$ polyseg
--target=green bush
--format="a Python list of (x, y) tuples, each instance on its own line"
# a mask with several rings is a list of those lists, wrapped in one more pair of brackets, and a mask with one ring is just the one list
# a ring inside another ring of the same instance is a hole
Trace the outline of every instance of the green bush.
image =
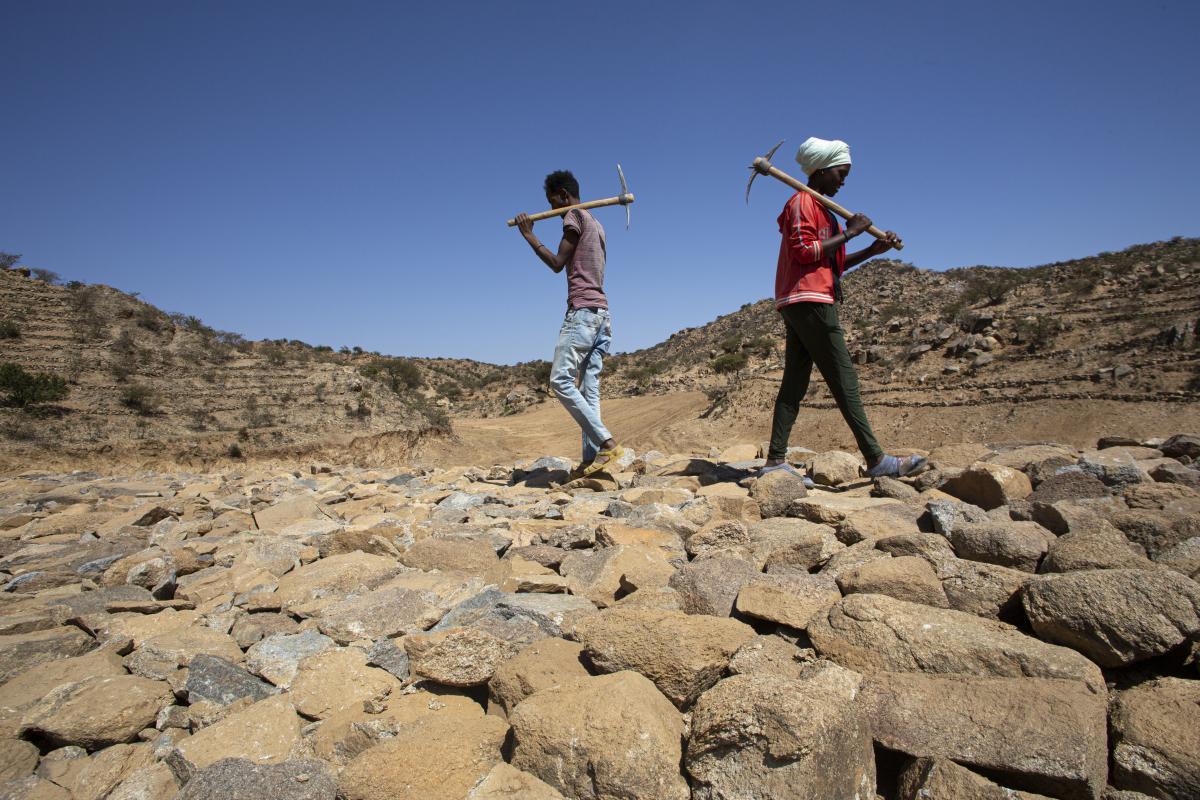
[(15, 363), (5, 362), (0, 365), (0, 390), (7, 392), (6, 405), (24, 408), (40, 403), (57, 401), (66, 398), (69, 392), (66, 380), (62, 377), (44, 373), (29, 373)]
[(727, 353), (712, 360), (711, 365), (714, 371), (721, 374), (740, 371), (746, 365), (748, 358), (745, 353)]
[(359, 368), (360, 373), (369, 378), (380, 381), (390, 388), (397, 395), (401, 394), (406, 390), (414, 390), (420, 388), (424, 382), (419, 368), (411, 361), (405, 358), (381, 358)]
[(458, 384), (452, 381), (447, 381), (438, 385), (437, 390), (439, 395), (453, 401), (457, 401), (463, 397), (463, 390)]
[(772, 339), (765, 337), (756, 337), (744, 345), (745, 350), (752, 352), (764, 358), (772, 355), (775, 350), (775, 343)]
[(120, 401), (125, 406), (144, 416), (152, 415), (160, 409), (160, 399), (157, 393), (149, 386), (134, 384), (127, 387), (122, 391)]
[(21, 333), (19, 325), (15, 322), (10, 320), (0, 320), (0, 339), (15, 339), (20, 338)]
[(57, 284), (61, 279), (58, 273), (46, 269), (36, 268), (32, 268), (31, 273), (34, 278), (51, 285)]
[(226, 451), (229, 458), (240, 459), (243, 457), (243, 453), (240, 447), (237, 443), (231, 443)]

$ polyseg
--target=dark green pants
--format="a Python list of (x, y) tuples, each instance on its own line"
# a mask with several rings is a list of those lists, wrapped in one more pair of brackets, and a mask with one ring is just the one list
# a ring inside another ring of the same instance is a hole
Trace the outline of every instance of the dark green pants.
[(785, 457), (790, 433), (809, 384), (812, 366), (816, 365), (824, 378), (868, 465), (883, 453), (868, 422), (861, 402), (858, 379), (845, 342), (844, 333), (838, 318), (836, 304), (802, 302), (784, 306), (780, 311), (786, 326), (786, 349), (784, 373), (774, 409), (771, 439), (768, 458), (781, 460)]

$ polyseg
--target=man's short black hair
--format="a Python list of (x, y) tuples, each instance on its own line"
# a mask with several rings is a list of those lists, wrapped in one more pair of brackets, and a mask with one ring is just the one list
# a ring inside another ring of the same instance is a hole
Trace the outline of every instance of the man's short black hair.
[(573, 197), (579, 197), (580, 193), (579, 184), (575, 177), (570, 171), (564, 170), (559, 170), (553, 172), (546, 176), (544, 184), (544, 191), (548, 196), (561, 190), (564, 190)]

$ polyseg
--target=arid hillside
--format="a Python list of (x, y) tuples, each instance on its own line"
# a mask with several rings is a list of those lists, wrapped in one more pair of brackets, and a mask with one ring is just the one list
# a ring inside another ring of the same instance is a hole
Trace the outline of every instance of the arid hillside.
[[(23, 409), (0, 408), (0, 467), (101, 462), (207, 464), (236, 457), (268, 458), (304, 452), (348, 459), (405, 457), (416, 447), (436, 463), (482, 459), (489, 447), (497, 460), (531, 454), (529, 447), (569, 454), (573, 440), (537, 413), (549, 398), (547, 361), (500, 366), (463, 359), (417, 359), (281, 340), (252, 342), (208, 327), (194, 317), (168, 314), (110, 287), (55, 283), (16, 269), (0, 272), (0, 361), (67, 379), (68, 398)], [(1096, 428), (1132, 436), (1200, 427), (1200, 349), (1197, 345), (1200, 320), (1200, 239), (1176, 239), (1028, 269), (973, 267), (936, 272), (881, 258), (847, 275), (842, 316), (874, 425), (890, 443), (919, 447), (966, 440), (1054, 439), (1083, 445)], [(621, 400), (621, 413), (641, 444), (683, 450), (696, 441), (762, 438), (782, 369), (782, 328), (770, 302), (764, 299), (697, 328), (684, 329), (654, 347), (609, 358), (603, 379), (606, 401)], [(850, 442), (820, 378), (815, 379), (796, 435), (808, 446), (847, 447)], [(645, 395), (680, 398), (639, 404)]]

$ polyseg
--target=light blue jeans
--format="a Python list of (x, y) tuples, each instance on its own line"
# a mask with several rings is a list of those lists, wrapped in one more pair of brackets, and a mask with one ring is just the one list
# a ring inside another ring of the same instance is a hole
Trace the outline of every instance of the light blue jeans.
[(561, 327), (552, 365), (550, 382), (555, 395), (582, 430), (582, 457), (584, 461), (593, 461), (602, 443), (613, 437), (601, 422), (599, 376), (611, 342), (611, 319), (607, 310), (569, 309)]

